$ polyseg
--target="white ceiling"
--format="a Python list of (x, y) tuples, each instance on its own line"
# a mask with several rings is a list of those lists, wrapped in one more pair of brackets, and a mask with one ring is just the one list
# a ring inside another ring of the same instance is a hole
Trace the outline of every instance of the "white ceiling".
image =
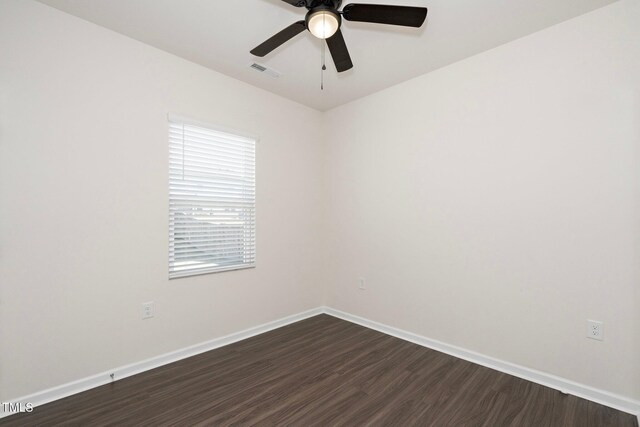
[[(391, 4), (429, 7), (427, 22), (419, 29), (343, 21), (343, 31), (354, 65), (354, 69), (338, 74), (327, 52), (324, 92), (320, 90), (321, 42), (306, 31), (263, 58), (255, 58), (248, 52), (269, 37), (297, 20), (303, 19), (306, 9), (294, 7), (280, 0), (38, 0), (44, 3), (212, 69), (322, 111), (332, 108), (481, 52), (608, 4), (616, 0), (362, 0), (363, 3)], [(248, 67), (254, 60), (283, 73), (279, 79), (273, 79)]]

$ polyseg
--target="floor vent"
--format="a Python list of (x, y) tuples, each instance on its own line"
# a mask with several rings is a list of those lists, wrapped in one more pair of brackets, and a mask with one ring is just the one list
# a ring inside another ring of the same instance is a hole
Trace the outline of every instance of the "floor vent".
[(256, 62), (249, 64), (249, 67), (257, 71), (265, 74), (273, 78), (279, 78), (281, 74), (281, 73), (278, 72), (261, 64), (255, 63)]

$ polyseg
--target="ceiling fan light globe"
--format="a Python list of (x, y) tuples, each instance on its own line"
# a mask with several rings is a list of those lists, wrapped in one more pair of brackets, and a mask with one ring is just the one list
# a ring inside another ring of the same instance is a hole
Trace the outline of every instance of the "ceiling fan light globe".
[(332, 11), (318, 11), (311, 14), (308, 19), (307, 25), (310, 32), (316, 37), (320, 39), (326, 39), (331, 37), (338, 31), (340, 24), (337, 16)]

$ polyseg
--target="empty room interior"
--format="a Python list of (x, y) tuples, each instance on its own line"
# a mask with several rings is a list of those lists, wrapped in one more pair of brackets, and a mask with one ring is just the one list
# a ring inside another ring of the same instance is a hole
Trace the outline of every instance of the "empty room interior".
[(0, 425), (226, 426), (639, 426), (640, 402), (640, 0), (296, 0), (0, 0)]

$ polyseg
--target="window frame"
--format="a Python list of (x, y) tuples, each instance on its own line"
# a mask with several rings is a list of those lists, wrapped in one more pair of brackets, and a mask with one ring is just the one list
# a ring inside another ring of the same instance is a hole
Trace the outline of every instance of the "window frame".
[[(258, 136), (254, 134), (223, 126), (193, 119), (180, 115), (169, 113), (166, 120), (167, 150), (167, 196), (168, 218), (168, 244), (167, 248), (168, 258), (168, 276), (169, 280), (233, 271), (243, 270), (256, 268), (257, 264), (257, 163), (257, 146), (260, 140)], [(253, 207), (253, 261), (249, 264), (238, 264), (217, 268), (207, 271), (206, 270), (194, 271), (187, 270), (179, 271), (172, 270), (171, 262), (171, 243), (174, 238), (171, 229), (171, 202), (172, 198), (171, 191), (171, 175), (170, 171), (171, 163), (171, 124), (178, 123), (191, 126), (200, 127), (215, 132), (219, 132), (228, 134), (242, 138), (253, 140), (254, 144), (253, 149), (254, 158), (253, 165), (254, 179), (253, 188), (254, 192)]]

